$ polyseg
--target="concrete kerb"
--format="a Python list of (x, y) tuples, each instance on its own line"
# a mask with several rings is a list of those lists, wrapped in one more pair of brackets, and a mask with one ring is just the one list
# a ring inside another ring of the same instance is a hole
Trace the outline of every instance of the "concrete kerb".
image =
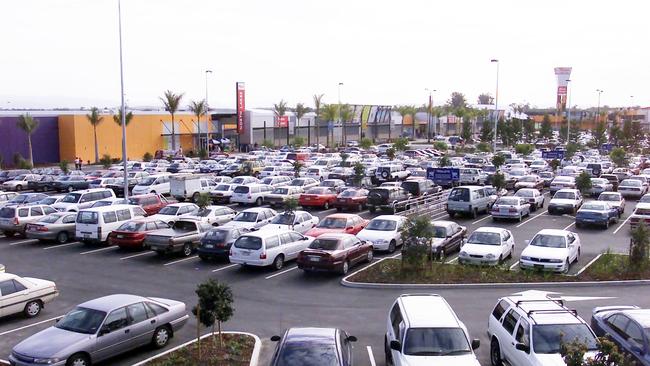
[[(389, 258), (382, 258), (382, 259), (370, 265), (360, 269), (342, 278), (340, 282), (342, 286), (353, 288), (374, 289), (460, 289), (483, 288), (520, 288), (524, 287), (529, 288), (568, 287), (613, 286), (639, 286), (650, 285), (650, 280), (629, 280), (607, 281), (559, 282), (529, 282), (507, 283), (474, 283), (452, 284), (415, 284), (393, 283), (378, 283), (356, 282), (349, 281), (349, 278), (371, 267), (380, 263)], [(585, 268), (592, 264), (595, 259), (586, 265)]]
[[(251, 333), (235, 331), (224, 331), (223, 334), (237, 334), (244, 335), (252, 337), (255, 341), (254, 347), (251, 356), (250, 366), (258, 366), (259, 359), (261, 348), (262, 343), (260, 338), (256, 335)], [(180, 349), (196, 342), (196, 338), (180, 345), (164, 351), (146, 359), (137, 363), (131, 366), (142, 366), (154, 360), (164, 356)], [(207, 337), (212, 335), (212, 333), (207, 333), (200, 337), (201, 340)]]

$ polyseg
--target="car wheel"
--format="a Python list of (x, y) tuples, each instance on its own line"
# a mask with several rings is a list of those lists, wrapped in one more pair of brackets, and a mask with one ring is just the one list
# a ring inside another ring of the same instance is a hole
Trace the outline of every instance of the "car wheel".
[(5, 231), (4, 234), (6, 237), (10, 238), (14, 236), (15, 234), (15, 232), (7, 231)]
[(478, 210), (476, 208), (472, 211), (471, 216), (473, 219), (477, 218), (478, 214)]
[(37, 300), (35, 301), (31, 301), (27, 303), (24, 309), (24, 313), (26, 317), (31, 318), (37, 316), (40, 312), (42, 308), (41, 302)]
[(535, 212), (536, 210), (537, 212), (537, 205), (535, 204), (534, 203), (531, 207), (531, 211)]
[(387, 339), (385, 337), (385, 342), (384, 346), (385, 350), (385, 364), (388, 366), (393, 366), (394, 364), (392, 358), (391, 349), (389, 348)]
[(500, 349), (498, 341), (494, 338), (491, 342), (490, 351), (490, 357), (491, 365), (494, 366), (503, 366), (500, 353)]
[(544, 199), (541, 204), (540, 207), (543, 208), (544, 208), (545, 203), (545, 199)]
[(342, 212), (342, 208), (340, 207), (336, 207), (336, 211), (338, 212)]
[(21, 191), (22, 190), (22, 186), (21, 185), (17, 185), (16, 187), (16, 191)]
[(376, 208), (374, 206), (370, 206), (368, 209), (370, 213), (374, 213), (376, 212)]
[(365, 262), (369, 263), (372, 262), (374, 256), (372, 248), (371, 247), (366, 256)]
[(396, 242), (395, 240), (391, 240), (390, 244), (389, 242), (388, 251), (390, 253), (394, 253), (396, 249)]
[(168, 343), (170, 338), (171, 338), (171, 334), (168, 328), (166, 327), (158, 327), (153, 334), (152, 343), (155, 348), (161, 348), (165, 347)]
[(357, 208), (358, 212), (364, 211), (363, 210), (363, 205), (361, 204), (359, 204)]
[(284, 262), (284, 258), (282, 255), (278, 255), (274, 260), (273, 263), (273, 267), (277, 270), (279, 270), (283, 268)]
[(69, 238), (68, 235), (68, 233), (64, 231), (62, 231), (57, 235), (56, 240), (58, 243), (62, 244), (67, 242)]
[(604, 225), (604, 229), (606, 230), (609, 229), (609, 225), (610, 225), (609, 219), (607, 219)]
[(563, 271), (563, 274), (568, 274), (570, 269), (570, 262), (568, 258), (567, 258), (565, 263), (565, 267)]
[(192, 202), (196, 203), (197, 202), (199, 197), (199, 193), (197, 192), (195, 192), (192, 197)]
[(523, 213), (519, 215), (518, 222), (522, 222), (523, 220)]
[(70, 185), (67, 189), (68, 192), (73, 192), (74, 190), (75, 189), (71, 186)]
[(259, 198), (257, 198), (256, 202), (255, 200), (255, 204), (258, 206), (261, 206), (263, 201), (261, 197)]
[(192, 245), (189, 243), (184, 244), (182, 251), (183, 255), (183, 256), (188, 257), (192, 254), (193, 250)]
[(580, 259), (580, 248), (578, 248), (578, 253), (576, 255), (576, 259), (575, 261), (577, 264)]
[(346, 275), (348, 273), (349, 269), (349, 262), (346, 260), (343, 264), (341, 268), (341, 274)]
[(75, 354), (68, 358), (68, 359), (66, 363), (66, 366), (88, 366), (91, 364), (89, 359), (87, 355), (81, 354)]
[(329, 203), (327, 202), (326, 201), (323, 207), (324, 210), (328, 210), (329, 208)]

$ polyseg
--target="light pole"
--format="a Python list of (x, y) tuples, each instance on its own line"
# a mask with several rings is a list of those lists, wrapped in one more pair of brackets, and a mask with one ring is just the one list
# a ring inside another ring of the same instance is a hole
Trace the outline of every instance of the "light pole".
[(496, 83), (495, 102), (494, 125), (494, 132), (493, 151), (496, 152), (497, 140), (498, 117), (498, 102), (499, 80), (499, 60), (497, 59), (491, 59), (491, 63), (496, 63)]
[(427, 109), (428, 113), (427, 118), (427, 143), (431, 143), (431, 132), (430, 134), (432, 119), (432, 115), (433, 101), (432, 96), (433, 92), (435, 92), (438, 90), (426, 88), (424, 90), (429, 92), (428, 108)]
[(603, 90), (599, 89), (596, 90), (596, 91), (598, 94), (597, 115), (597, 123), (601, 122), (600, 121), (600, 103), (601, 95), (603, 92)]
[[(341, 134), (342, 134), (341, 138), (342, 146), (344, 143), (345, 129), (341, 119), (341, 86), (343, 86), (343, 82), (339, 82), (338, 85), (338, 122), (341, 126)], [(334, 141), (334, 134), (332, 131), (332, 141)]]
[(125, 121), (126, 117), (125, 109), (124, 88), (123, 66), (122, 45), (122, 35), (121, 12), (121, 1), (118, 0), (118, 19), (119, 41), (120, 76), (121, 104), (122, 145), (123, 174), (124, 182), (123, 181), (124, 189), (124, 197), (127, 201), (129, 193), (128, 186), (127, 157), (126, 147), (127, 145), (126, 137), (126, 125)]
[(570, 100), (569, 83), (572, 81), (569, 79), (567, 79), (567, 105), (566, 109), (567, 109), (566, 113), (567, 117), (567, 134), (566, 139), (567, 137), (566, 143), (568, 147), (570, 135), (570, 113), (571, 107)]
[[(211, 120), (209, 111), (208, 94), (208, 74), (212, 74), (212, 70), (207, 69), (206, 71), (205, 69), (205, 103), (206, 111), (205, 109), (206, 117), (206, 149), (208, 157), (209, 157), (209, 152), (210, 152), (209, 148), (210, 140), (210, 128)], [(200, 141), (200, 134), (199, 136), (199, 143)], [(199, 123), (200, 125), (200, 120)]]

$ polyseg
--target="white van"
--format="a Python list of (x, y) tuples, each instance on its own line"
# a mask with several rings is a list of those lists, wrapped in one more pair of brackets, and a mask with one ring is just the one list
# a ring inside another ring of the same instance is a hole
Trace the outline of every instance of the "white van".
[(241, 235), (232, 245), (229, 258), (231, 263), (255, 266), (272, 266), (277, 270), (281, 269), (286, 261), (296, 259), (300, 251), (307, 249), (314, 238), (305, 236), (297, 232), (293, 231), (262, 230)]
[(251, 184), (249, 185), (240, 185), (235, 188), (231, 197), (230, 202), (235, 203), (239, 203), (240, 205), (247, 204), (254, 204), (258, 206), (261, 206), (264, 200), (265, 196), (269, 194), (273, 191), (273, 187), (268, 185), (260, 184)]
[(182, 202), (187, 199), (192, 199), (195, 203), (201, 193), (209, 194), (209, 192), (217, 187), (217, 184), (210, 178), (206, 175), (182, 174), (170, 176), (170, 195)]
[(462, 186), (453, 188), (449, 194), (447, 201), (447, 212), (452, 219), (456, 213), (465, 214), (469, 214), (472, 218), (476, 218), (480, 212), (488, 213), (490, 209), (492, 201), (490, 195), (483, 186)]
[(161, 173), (159, 174), (151, 175), (143, 179), (143, 181), (136, 185), (132, 190), (132, 195), (139, 195), (153, 193), (153, 194), (168, 195), (170, 192), (170, 173)]
[(82, 210), (77, 214), (76, 225), (76, 240), (86, 243), (101, 243), (106, 242), (108, 235), (119, 227), (126, 221), (132, 220), (137, 217), (145, 217), (147, 213), (139, 206), (121, 204), (123, 205), (116, 205), (106, 206)]

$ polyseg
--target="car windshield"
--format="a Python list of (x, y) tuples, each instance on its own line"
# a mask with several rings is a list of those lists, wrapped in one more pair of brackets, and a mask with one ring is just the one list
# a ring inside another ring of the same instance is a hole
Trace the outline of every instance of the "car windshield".
[(13, 218), (15, 215), (15, 209), (11, 207), (3, 207), (5, 208), (0, 209), (0, 218)]
[[(329, 192), (330, 192), (328, 188), (324, 188), (316, 187), (308, 190), (306, 193), (307, 194), (317, 195), (326, 194)], [(320, 184), (324, 185), (323, 183)]]
[(206, 233), (205, 237), (208, 239), (216, 241), (225, 241), (225, 238), (226, 240), (228, 234), (228, 230), (218, 229), (216, 230), (212, 230)]
[(192, 216), (203, 217), (208, 217), (212, 213), (212, 209), (205, 208), (201, 208), (203, 209), (200, 209), (196, 212), (192, 214)]
[(179, 231), (183, 231), (187, 232), (192, 231), (196, 231), (197, 229), (197, 223), (196, 223), (192, 221), (176, 221), (173, 225), (173, 229)]
[(273, 194), (284, 195), (288, 194), (288, 188), (275, 188), (271, 193)]
[(309, 245), (309, 249), (330, 250), (335, 250), (340, 249), (339, 242), (337, 239), (321, 239), (317, 238)]
[(596, 339), (586, 324), (551, 324), (547, 325), (534, 325), (532, 332), (532, 342), (534, 352), (540, 354), (552, 354), (560, 352), (561, 343), (570, 342), (575, 340), (586, 345), (588, 350), (595, 350), (598, 348)]
[(76, 222), (78, 223), (85, 224), (97, 224), (98, 222), (98, 214), (97, 212), (89, 211), (82, 211), (78, 213)]
[(215, 189), (215, 191), (229, 191), (231, 187), (230, 185), (226, 184), (219, 184)]
[(460, 328), (410, 328), (407, 333), (404, 343), (404, 354), (418, 356), (436, 356), (455, 355), (471, 353), (471, 349), (464, 331)]
[(494, 204), (497, 205), (511, 205), (518, 206), (520, 201), (519, 200), (518, 198), (502, 197)]
[(256, 250), (261, 249), (262, 245), (262, 239), (258, 237), (254, 236), (241, 236), (241, 237), (237, 239), (233, 245), (237, 248), (246, 249)]
[[(644, 195), (644, 197), (643, 195), (639, 201), (641, 203), (650, 203), (650, 195)], [(616, 199), (617, 201), (619, 200), (617, 199)], [(614, 199), (609, 199), (612, 200)]]
[(600, 204), (595, 202), (591, 202), (589, 203), (585, 203), (580, 209), (591, 210), (603, 211), (608, 209), (609, 208), (605, 205), (607, 204)]
[(397, 224), (398, 223), (394, 220), (379, 219), (375, 219), (371, 220), (365, 230), (387, 231), (392, 231), (396, 230)]
[(343, 218), (334, 218), (328, 217), (321, 221), (320, 221), (317, 227), (321, 228), (340, 229), (345, 228), (346, 226), (347, 220)]
[(158, 214), (165, 215), (176, 215), (179, 209), (179, 207), (175, 206), (165, 206), (165, 207), (161, 209), (158, 213)]
[(39, 220), (40, 223), (55, 223), (63, 216), (55, 214), (51, 214), (44, 217)]
[(642, 182), (638, 180), (632, 179), (627, 179), (622, 182), (621, 182), (619, 186), (640, 187), (642, 184)]
[(77, 193), (68, 193), (61, 201), (61, 202), (68, 203), (78, 203), (81, 197), (81, 194)]
[(560, 191), (556, 193), (553, 198), (556, 199), (567, 199), (574, 200), (575, 198), (575, 194), (572, 192), (562, 192)]
[(42, 200), (38, 201), (38, 204), (46, 205), (50, 205), (56, 203), (57, 199), (58, 198), (53, 197), (49, 197)]
[(154, 177), (148, 177), (144, 179), (139, 183), (139, 185), (144, 186), (149, 186), (153, 184), (156, 180), (156, 178)]
[(357, 195), (357, 191), (355, 190), (346, 190), (340, 194), (340, 197), (347, 197), (347, 198), (351, 197), (355, 197)]
[(534, 197), (534, 190), (522, 189), (518, 191), (517, 191), (515, 195), (515, 196), (520, 197)]
[(258, 214), (255, 212), (241, 212), (233, 219), (233, 221), (250, 222), (255, 222), (257, 219)]
[(55, 324), (55, 327), (61, 329), (73, 332), (87, 334), (92, 334), (96, 333), (100, 326), (106, 315), (106, 312), (81, 307), (77, 307), (68, 313)]
[(313, 343), (305, 341), (298, 342), (291, 342), (284, 345), (277, 356), (277, 362), (273, 365), (282, 366), (336, 366), (340, 365), (337, 354), (336, 344), (329, 344)]
[(468, 201), (469, 199), (469, 189), (465, 188), (454, 188), (450, 193), (448, 197), (448, 200), (453, 201)]
[(270, 223), (272, 224), (281, 225), (290, 225), (294, 224), (295, 214), (286, 212), (282, 214), (278, 215), (272, 219)]
[(91, 205), (91, 208), (101, 207), (106, 206), (110, 206), (112, 203), (112, 201), (108, 201), (100, 200), (102, 201), (97, 201)]
[(118, 231), (131, 232), (137, 232), (142, 231), (145, 225), (141, 222), (135, 222), (131, 221), (123, 224), (116, 230)]
[(445, 227), (441, 226), (433, 226), (433, 237), (436, 238), (446, 238), (447, 234), (445, 233), (447, 232)]
[(533, 176), (524, 176), (519, 179), (519, 182), (536, 182), (537, 178)]
[(532, 241), (531, 241), (530, 245), (534, 246), (554, 248), (566, 248), (566, 241), (564, 236), (550, 235), (536, 235)]
[(501, 243), (500, 238), (501, 237), (500, 233), (488, 232), (482, 232), (476, 231), (471, 234), (467, 241), (468, 244), (492, 245), (498, 246)]

